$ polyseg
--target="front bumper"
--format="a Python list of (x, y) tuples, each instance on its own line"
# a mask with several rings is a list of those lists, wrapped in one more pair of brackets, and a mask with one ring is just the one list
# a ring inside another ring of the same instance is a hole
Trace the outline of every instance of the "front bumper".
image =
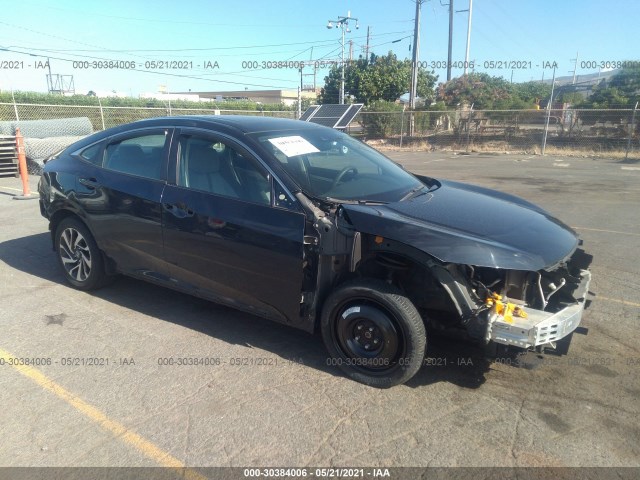
[(567, 307), (555, 313), (551, 313), (538, 310), (527, 309), (528, 318), (514, 317), (512, 323), (506, 322), (503, 316), (493, 316), (491, 327), (491, 339), (496, 343), (524, 348), (529, 348), (547, 345), (553, 347), (557, 341), (569, 335), (579, 326), (583, 313), (591, 277), (589, 270), (581, 270), (580, 276), (582, 281), (574, 293), (576, 304)]

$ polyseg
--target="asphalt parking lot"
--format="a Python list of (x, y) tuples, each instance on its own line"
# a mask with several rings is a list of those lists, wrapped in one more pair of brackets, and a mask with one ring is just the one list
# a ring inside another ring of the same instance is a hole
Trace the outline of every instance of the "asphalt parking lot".
[[(21, 182), (12, 178), (0, 179), (0, 359), (0, 419), (3, 435), (0, 466), (610, 466), (640, 466), (640, 349), (638, 339), (640, 296), (640, 165), (608, 159), (472, 154), (390, 152), (390, 156), (413, 172), (474, 183), (516, 194), (541, 205), (576, 229), (584, 240), (584, 248), (594, 256), (591, 303), (582, 322), (589, 335), (575, 335), (568, 357), (527, 355), (525, 366), (509, 365), (510, 360), (491, 363), (469, 345), (432, 337), (427, 356), (435, 360), (406, 385), (386, 390), (372, 389), (344, 378), (328, 361), (320, 338), (137, 280), (122, 278), (110, 286), (89, 295), (66, 286), (53, 253), (45, 219), (40, 216), (37, 201), (13, 201)], [(208, 365), (162, 365), (170, 358), (209, 358)], [(29, 367), (7, 365), (10, 358), (41, 359)]]

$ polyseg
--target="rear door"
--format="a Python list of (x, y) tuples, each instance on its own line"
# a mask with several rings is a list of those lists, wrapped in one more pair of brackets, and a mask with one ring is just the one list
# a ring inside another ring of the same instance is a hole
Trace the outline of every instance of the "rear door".
[(101, 249), (116, 262), (119, 270), (129, 274), (166, 279), (167, 269), (164, 263), (161, 223), (162, 219), (161, 200), (166, 178), (169, 146), (172, 128), (147, 128), (112, 137), (79, 153), (79, 158), (85, 161), (77, 180), (78, 202), (82, 205), (89, 225)]
[[(228, 136), (197, 129), (182, 129), (177, 135), (171, 155), (175, 163), (175, 182), (169, 182), (163, 195), (162, 210), (165, 253), (173, 279), (185, 290), (286, 323), (299, 323), (302, 282), (303, 238), (305, 218), (294, 199), (277, 184), (268, 170), (246, 147)], [(274, 191), (280, 200), (274, 198)]]

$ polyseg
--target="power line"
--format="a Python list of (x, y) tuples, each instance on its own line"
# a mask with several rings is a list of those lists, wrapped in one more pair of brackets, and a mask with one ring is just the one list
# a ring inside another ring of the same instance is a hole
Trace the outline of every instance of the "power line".
[[(126, 50), (120, 49), (107, 49), (98, 47), (98, 49), (47, 49), (45, 50), (59, 53), (72, 52), (126, 53), (133, 52), (141, 53), (144, 52), (176, 52), (199, 51), (230, 50), (251, 49), (273, 47), (301, 45), (310, 45), (319, 46), (322, 44), (332, 44), (336, 41), (333, 39), (329, 40), (321, 40), (275, 44), (250, 45), (236, 46), (214, 47), (186, 48), (164, 49), (139, 49), (127, 48)], [(389, 32), (373, 35), (377, 37), (401, 34), (410, 32), (410, 30), (403, 30), (405, 31)], [(58, 37), (33, 30), (30, 30), (33, 32), (62, 39), (66, 41), (72, 42), (72, 40), (62, 37)], [(355, 36), (354, 39), (366, 39), (366, 36)], [(17, 28), (19, 27), (0, 21), (0, 23)], [(32, 49), (38, 50), (36, 47)]]
[[(96, 45), (90, 44), (85, 43), (59, 36), (46, 33), (26, 27), (22, 26), (17, 26), (6, 22), (0, 21), (0, 24), (26, 31), (49, 37), (54, 38), (65, 41), (75, 43), (82, 45), (93, 47), (101, 49), (97, 51), (107, 51), (104, 49)], [(130, 55), (136, 57), (140, 57), (132, 54), (127, 51), (123, 51), (122, 53), (126, 53)], [(34, 50), (39, 50), (36, 48), (31, 48)]]
[[(143, 73), (180, 78), (201, 80), (211, 82), (216, 82), (237, 85), (279, 89), (288, 88), (292, 87), (286, 87), (270, 85), (256, 84), (251, 84), (243, 82), (236, 82), (225, 80), (206, 78), (198, 76), (172, 73), (164, 71), (150, 70), (136, 69), (132, 71)], [(15, 53), (24, 54), (32, 56), (39, 56), (61, 61), (69, 62), (73, 62), (77, 60), (60, 57), (58, 57), (36, 54), (32, 54), (28, 52), (19, 51), (8, 48), (1, 48), (3, 50)], [(83, 57), (99, 60), (104, 60), (109, 61), (109, 59), (85, 56)]]

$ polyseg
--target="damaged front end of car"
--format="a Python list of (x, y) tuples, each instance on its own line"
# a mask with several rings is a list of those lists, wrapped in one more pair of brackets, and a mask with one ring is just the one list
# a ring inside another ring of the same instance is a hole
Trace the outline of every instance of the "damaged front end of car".
[(567, 352), (571, 336), (581, 322), (591, 278), (588, 268), (593, 258), (578, 247), (569, 258), (550, 268), (535, 272), (484, 268), (464, 267), (467, 272), (467, 288), (470, 287), (482, 305), (477, 308), (470, 317), (463, 320), (469, 333), (478, 340), (488, 343), (492, 341), (498, 344), (540, 351), (550, 349), (561, 355)]
[[(591, 277), (588, 268), (593, 258), (578, 247), (580, 242), (574, 231), (544, 211), (514, 197), (488, 198), (487, 191), (449, 182), (444, 189), (423, 196), (417, 201), (392, 204), (341, 204), (321, 218), (325, 227), (318, 230), (318, 292), (326, 291), (342, 277), (355, 276), (381, 279), (400, 288), (418, 309), (426, 325), (433, 330), (461, 335), (484, 345), (498, 344), (525, 349), (566, 353), (572, 334), (580, 323), (585, 305)], [(454, 195), (469, 200), (468, 205), (498, 213), (513, 220), (487, 226), (480, 215), (453, 216), (445, 210)]]
[(433, 330), (465, 337), (482, 345), (498, 344), (541, 352), (552, 351), (557, 354), (567, 354), (572, 334), (580, 324), (586, 303), (591, 275), (588, 268), (593, 258), (578, 247), (565, 259), (550, 267), (536, 271), (504, 269), (443, 262), (424, 252), (392, 239), (356, 232), (354, 240), (358, 253), (356, 270), (364, 275), (382, 278), (402, 288), (422, 314), (426, 324)]

